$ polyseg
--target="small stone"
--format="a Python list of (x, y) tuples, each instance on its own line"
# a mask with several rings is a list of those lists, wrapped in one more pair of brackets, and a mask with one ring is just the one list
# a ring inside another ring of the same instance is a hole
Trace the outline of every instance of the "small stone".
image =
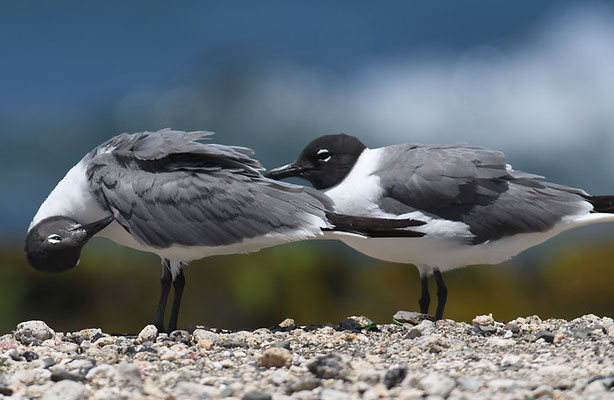
[(504, 328), (510, 331), (514, 334), (518, 334), (520, 332), (520, 328), (517, 323), (509, 322)]
[(81, 375), (81, 374), (69, 371), (62, 367), (54, 367), (51, 376), (51, 381), (57, 382), (65, 380), (78, 381), (85, 381), (85, 374)]
[(393, 315), (393, 320), (402, 323), (409, 323), (413, 325), (416, 325), (425, 320), (432, 320), (433, 318), (427, 314), (417, 312), (403, 311), (398, 311)]
[(77, 332), (77, 335), (83, 340), (88, 340), (91, 342), (93, 342), (103, 336), (102, 330), (99, 328), (87, 328), (89, 329), (84, 329)]
[(434, 372), (429, 374), (420, 380), (419, 383), (422, 388), (427, 394), (436, 396), (447, 397), (456, 385), (456, 381), (450, 377), (436, 372)]
[(273, 347), (284, 348), (288, 350), (291, 350), (290, 346), (290, 342), (285, 340), (281, 340), (279, 341), (275, 341), (271, 343), (270, 347)]
[(553, 397), (553, 390), (551, 386), (547, 385), (540, 385), (533, 391), (531, 395), (533, 398), (548, 397)]
[(367, 327), (371, 326), (375, 323), (368, 318), (364, 316), (351, 316), (346, 318), (339, 322), (339, 327), (344, 330), (360, 330)]
[(216, 333), (207, 330), (201, 329), (197, 329), (193, 331), (192, 335), (194, 340), (196, 341), (205, 340), (209, 341), (214, 345), (218, 344), (220, 340), (220, 335)]
[(384, 383), (387, 389), (391, 389), (392, 387), (396, 386), (403, 381), (407, 374), (407, 366), (396, 367), (391, 369), (387, 371), (384, 377)]
[(82, 383), (69, 380), (62, 380), (54, 384), (48, 389), (47, 389), (42, 397), (42, 400), (79, 400), (84, 395), (85, 387)]
[(151, 324), (146, 326), (142, 329), (138, 335), (137, 340), (140, 343), (150, 342), (154, 342), (155, 341), (159, 333), (158, 328)]
[(28, 362), (30, 362), (39, 358), (38, 354), (31, 351), (26, 351), (21, 354), (21, 356)]
[(424, 335), (429, 335), (435, 332), (435, 323), (429, 320), (424, 320), (414, 327), (417, 329)]
[(198, 383), (194, 382), (184, 381), (179, 381), (176, 385), (173, 391), (174, 394), (184, 395), (188, 398), (207, 399), (211, 397), (219, 397), (221, 390), (217, 388), (211, 386)]
[(607, 327), (607, 332), (610, 337), (614, 338), (614, 325), (613, 325), (608, 328)]
[(245, 394), (242, 398), (242, 400), (271, 400), (272, 396), (269, 394), (264, 393), (256, 391), (250, 391)]
[(614, 388), (614, 376), (610, 377), (602, 378), (594, 380), (586, 385), (583, 392), (585, 394), (595, 394), (602, 393), (611, 389)]
[(262, 356), (257, 360), (258, 365), (266, 368), (277, 367), (290, 367), (292, 360), (292, 353), (288, 350), (284, 348), (276, 347), (271, 347), (263, 352)]
[(141, 372), (137, 366), (133, 364), (123, 361), (116, 366), (116, 370), (120, 379), (126, 382), (132, 386), (141, 386), (142, 382)]
[(182, 343), (188, 345), (192, 344), (191, 343), (191, 338), (189, 332), (185, 330), (175, 330), (169, 334), (169, 339), (178, 343)]
[(547, 330), (540, 330), (536, 335), (536, 340), (543, 339), (547, 342), (549, 343), (553, 343), (554, 339), (554, 334), (551, 332)]
[(48, 368), (56, 364), (56, 361), (54, 357), (49, 356), (41, 359), (44, 368)]
[(419, 337), (423, 335), (423, 333), (418, 329), (414, 327), (407, 333), (406, 338), (410, 339), (414, 339)]
[(305, 378), (301, 378), (289, 384), (286, 388), (286, 393), (290, 394), (304, 390), (313, 390), (321, 385), (321, 380), (314, 377), (307, 377)]
[(464, 378), (460, 378), (458, 381), (459, 385), (466, 390), (472, 392), (477, 392), (480, 388), (482, 385), (482, 381), (476, 378), (466, 377)]
[(338, 354), (327, 354), (329, 355), (319, 356), (307, 362), (306, 366), (310, 372), (319, 377), (325, 379), (334, 378), (343, 379), (347, 376), (348, 370), (347, 372), (348, 363), (342, 359)]
[(492, 316), (492, 312), (487, 315), (483, 315), (477, 316), (472, 320), (472, 324), (477, 325), (487, 326), (488, 325), (493, 325), (495, 321), (494, 320)]
[(25, 345), (29, 345), (36, 341), (41, 342), (45, 340), (52, 339), (56, 333), (44, 322), (39, 320), (33, 320), (20, 323), (17, 326), (14, 335), (15, 339)]
[(295, 321), (294, 320), (290, 318), (286, 318), (286, 319), (281, 322), (280, 322), (278, 326), (282, 328), (292, 328), (296, 327)]

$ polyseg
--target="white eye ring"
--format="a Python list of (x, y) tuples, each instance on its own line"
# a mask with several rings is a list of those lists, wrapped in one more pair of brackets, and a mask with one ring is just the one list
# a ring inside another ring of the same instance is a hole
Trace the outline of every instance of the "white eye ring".
[(48, 242), (52, 244), (56, 244), (60, 242), (62, 240), (61, 236), (60, 236), (56, 234), (52, 234), (47, 237)]
[(318, 156), (323, 155), (329, 154), (328, 157), (324, 158), (322, 158), (318, 157), (319, 160), (325, 162), (329, 161), (331, 157), (328, 150), (324, 148), (321, 148), (317, 153)]

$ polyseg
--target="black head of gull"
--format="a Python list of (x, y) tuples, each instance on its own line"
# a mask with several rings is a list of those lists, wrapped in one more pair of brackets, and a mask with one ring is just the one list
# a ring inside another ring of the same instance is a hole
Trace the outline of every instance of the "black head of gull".
[(57, 185), (40, 207), (31, 224), (26, 239), (26, 256), (34, 268), (45, 271), (61, 271), (72, 268), (78, 263), (81, 248), (94, 235), (108, 238), (122, 245), (159, 255), (162, 260), (162, 288), (154, 324), (163, 331), (164, 314), (171, 284), (174, 288), (174, 300), (168, 327), (170, 331), (175, 329), (185, 281), (183, 269), (187, 262), (215, 255), (246, 253), (289, 242), (324, 237), (335, 238), (339, 235), (384, 237), (392, 235), (421, 236), (425, 234), (407, 228), (422, 225), (421, 221), (344, 216), (332, 212), (332, 201), (324, 194), (313, 189), (267, 179), (261, 175), (262, 168), (259, 162), (251, 157), (253, 150), (242, 147), (200, 143), (199, 139), (212, 134), (208, 132), (183, 132), (166, 129), (161, 131), (119, 135), (96, 147), (78, 162)]
[(310, 182), (316, 189), (321, 190), (329, 188), (338, 184), (346, 177), (366, 147), (360, 140), (353, 136), (342, 134), (321, 136), (309, 143), (293, 163), (267, 171), (264, 176), (273, 179), (281, 179), (289, 177), (300, 177)]
[(92, 223), (83, 225), (69, 217), (57, 216), (46, 218), (41, 221), (28, 232), (25, 241), (25, 251), (28, 262), (36, 269), (43, 272), (61, 272), (71, 269), (78, 265), (82, 248), (88, 240), (111, 223), (115, 219), (112, 215)]
[(342, 134), (322, 136), (309, 143), (293, 163), (269, 171), (264, 175), (274, 179), (298, 177), (308, 180), (313, 186), (324, 191), (333, 201), (336, 213), (382, 218), (411, 218), (427, 222), (415, 229), (426, 234), (421, 238), (342, 238), (345, 243), (363, 253), (382, 260), (417, 265), (422, 281), (422, 295), (419, 302), (421, 312), (427, 313), (430, 304), (427, 276), (434, 274), (438, 289), (437, 319), (442, 317), (447, 295), (441, 272), (473, 264), (497, 264), (568, 229), (593, 223), (614, 221), (614, 196), (593, 196), (581, 190), (543, 181), (541, 176), (513, 170), (501, 152), (462, 144), (439, 145), (401, 144), (372, 149), (366, 147), (356, 138)]

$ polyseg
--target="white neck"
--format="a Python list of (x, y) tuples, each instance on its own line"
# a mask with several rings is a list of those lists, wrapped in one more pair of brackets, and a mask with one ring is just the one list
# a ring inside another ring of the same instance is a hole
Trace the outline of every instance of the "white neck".
[(42, 204), (33, 219), (28, 229), (29, 230), (43, 219), (54, 216), (64, 216), (72, 218), (78, 222), (83, 224), (93, 222), (103, 218), (108, 215), (96, 200), (90, 190), (86, 177), (86, 171), (84, 159), (70, 169), (64, 178), (60, 181)]

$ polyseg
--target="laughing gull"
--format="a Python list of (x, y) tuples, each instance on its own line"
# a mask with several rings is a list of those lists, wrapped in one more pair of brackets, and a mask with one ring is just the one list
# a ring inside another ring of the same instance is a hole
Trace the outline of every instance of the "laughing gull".
[(73, 268), (78, 264), (82, 247), (94, 235), (105, 237), (125, 246), (159, 255), (162, 259), (162, 288), (154, 324), (162, 331), (166, 304), (171, 284), (174, 288), (174, 298), (168, 331), (175, 331), (180, 303), (185, 283), (183, 268), (188, 261), (221, 254), (247, 253), (284, 243), (313, 238), (345, 236), (394, 236), (419, 237), (425, 234), (408, 229), (424, 222), (349, 217), (330, 212), (332, 203), (328, 197), (313, 189), (271, 180), (261, 176), (261, 164), (249, 156), (254, 153), (248, 148), (201, 143), (197, 140), (212, 134), (208, 132), (184, 132), (167, 129), (161, 131), (119, 135), (93, 149), (71, 169), (44, 201), (30, 225), (25, 243), (26, 257), (32, 266), (40, 271), (57, 272)]
[(427, 222), (414, 230), (426, 233), (424, 237), (411, 240), (400, 238), (340, 238), (349, 246), (371, 257), (392, 262), (416, 264), (421, 277), (422, 294), (419, 300), (420, 312), (427, 314), (430, 302), (427, 277), (434, 274), (438, 290), (438, 303), (435, 318), (442, 318), (448, 292), (440, 272), (474, 264), (497, 264), (568, 229), (599, 222), (614, 221), (614, 196), (592, 196), (581, 190), (538, 180), (544, 177), (513, 170), (501, 152), (465, 145), (434, 145), (402, 144), (369, 150), (357, 137), (342, 134), (322, 136), (309, 143), (293, 163), (269, 171), (264, 175), (274, 179), (300, 177), (310, 182), (316, 189), (323, 190), (334, 202), (335, 211), (343, 214), (388, 218), (412, 218)]

